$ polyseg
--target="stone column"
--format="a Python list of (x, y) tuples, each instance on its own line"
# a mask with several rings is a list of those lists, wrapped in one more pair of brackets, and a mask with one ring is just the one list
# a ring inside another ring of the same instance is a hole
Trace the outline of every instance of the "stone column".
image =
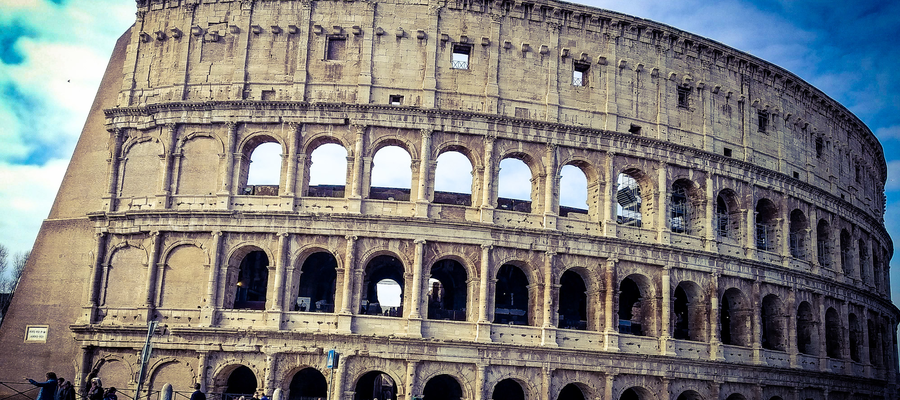
[[(661, 162), (657, 174), (657, 183), (658, 197), (656, 211), (658, 212), (657, 221), (658, 241), (663, 244), (668, 244), (670, 241), (670, 230), (668, 222), (669, 203), (668, 192), (669, 188), (667, 184), (667, 165)], [(643, 214), (647, 214), (645, 210), (641, 210)]]
[(671, 287), (671, 279), (670, 277), (671, 265), (664, 265), (662, 269), (661, 284), (661, 314), (659, 319), (660, 323), (660, 354), (674, 356), (676, 355), (673, 349), (671, 349), (672, 331), (672, 299), (673, 295)]
[(714, 252), (718, 252), (717, 237), (718, 239), (718, 221), (716, 217), (715, 210), (717, 206), (717, 199), (713, 180), (708, 172), (706, 179), (705, 192), (706, 201), (704, 230), (701, 234), (704, 241), (704, 246), (707, 251)]
[(617, 204), (616, 193), (618, 189), (618, 175), (614, 161), (616, 154), (611, 152), (607, 152), (606, 157), (605, 166), (607, 179), (610, 182), (604, 195), (605, 199), (601, 200), (601, 217), (605, 226), (604, 235), (616, 237), (616, 230)]
[(618, 328), (617, 311), (615, 307), (617, 301), (618, 281), (617, 283), (616, 265), (619, 259), (613, 258), (609, 258), (604, 266), (605, 300), (605, 314), (606, 318), (605, 325), (604, 351), (619, 351), (618, 342)]
[(271, 395), (275, 385), (275, 375), (276, 369), (278, 365), (277, 360), (277, 353), (272, 353), (270, 354), (266, 354), (266, 364), (264, 385), (262, 391), (264, 394)]
[(725, 361), (722, 349), (722, 344), (720, 336), (720, 309), (718, 289), (718, 281), (720, 276), (718, 272), (714, 272), (711, 276), (708, 294), (710, 307), (709, 321), (710, 351), (710, 359), (714, 361)]
[(750, 314), (751, 317), (752, 331), (751, 343), (753, 356), (753, 363), (758, 364), (762, 364), (765, 362), (762, 356), (761, 337), (761, 314), (760, 283), (758, 279), (753, 282), (750, 304), (752, 308)]
[(841, 330), (842, 334), (842, 340), (846, 345), (842, 346), (841, 358), (848, 361), (848, 364), (852, 362), (850, 355), (850, 350), (849, 346), (850, 342), (849, 337), (850, 333), (849, 320), (849, 306), (847, 302), (841, 302), (840, 308), (841, 318), (840, 320), (842, 324), (847, 323), (848, 325)]
[(411, 294), (411, 305), (408, 319), (407, 336), (418, 338), (422, 337), (421, 332), (421, 324), (423, 318), (421, 312), (421, 298), (423, 274), (423, 261), (426, 241), (422, 239), (415, 239), (415, 254), (413, 262), (413, 272)]
[(489, 53), (488, 65), (485, 69), (488, 75), (484, 93), (485, 97), (484, 108), (482, 112), (490, 114), (498, 114), (499, 94), (498, 73), (500, 69), (500, 65), (499, 60), (502, 56), (503, 49), (500, 40), (501, 36), (502, 24), (504, 18), (503, 14), (491, 12), (490, 16), (491, 20), (490, 31), (490, 40), (494, 46), (490, 46), (491, 50)]
[(352, 293), (354, 272), (357, 268), (355, 264), (355, 245), (358, 237), (349, 235), (345, 237), (347, 242), (344, 266), (344, 278), (342, 292), (342, 301), (338, 319), (339, 325), (338, 330), (344, 333), (350, 333), (352, 320), (353, 309), (352, 305), (353, 299)]
[[(375, 19), (376, 3), (362, 3), (361, 7), (364, 11), (361, 16), (360, 21), (363, 29), (366, 33), (361, 35), (360, 69), (357, 84), (357, 104), (368, 104), (372, 102), (371, 98), (372, 74), (373, 65), (372, 61), (375, 43), (375, 36), (370, 33), (374, 31)], [(303, 3), (304, 16), (299, 21), (310, 21), (310, 14), (311, 2)], [(302, 72), (306, 75), (306, 66)], [(308, 37), (305, 33), (302, 38)], [(303, 24), (308, 27), (311, 24)], [(436, 28), (431, 32), (437, 32)]]
[(552, 369), (550, 368), (549, 363), (542, 366), (541, 371), (541, 389), (540, 399), (551, 399), (550, 395), (551, 385), (551, 379)]
[(82, 314), (79, 320), (78, 324), (89, 324), (93, 323), (96, 317), (96, 310), (100, 303), (98, 298), (100, 292), (102, 272), (104, 269), (108, 236), (107, 232), (101, 232), (95, 235), (96, 239), (96, 245), (94, 253), (95, 256), (90, 267), (90, 275), (88, 283), (83, 291), (82, 304)]
[(153, 231), (149, 233), (150, 245), (150, 251), (148, 263), (147, 279), (145, 289), (145, 306), (148, 310), (154, 308), (156, 295), (156, 285), (157, 269), (165, 265), (160, 263), (159, 262), (159, 248), (161, 240), (159, 231)]
[(746, 221), (745, 238), (745, 251), (748, 259), (755, 259), (757, 254), (756, 241), (756, 231), (755, 218), (756, 214), (754, 206), (755, 205), (749, 204), (747, 209), (743, 210), (746, 216), (745, 221)]
[(491, 324), (488, 313), (489, 307), (489, 298), (490, 288), (488, 283), (491, 275), (491, 251), (493, 246), (489, 244), (482, 244), (481, 261), (479, 275), (480, 279), (479, 294), (479, 314), (476, 329), (476, 341), (490, 342), (491, 338), (490, 334)]
[(422, 140), (420, 158), (418, 184), (418, 190), (416, 202), (416, 217), (428, 218), (429, 202), (429, 196), (427, 195), (429, 184), (430, 176), (432, 129), (421, 129), (421, 142)]
[(215, 231), (211, 233), (210, 259), (211, 263), (209, 270), (207, 288), (206, 304), (201, 312), (201, 326), (214, 326), (215, 309), (223, 305), (219, 302), (217, 291), (220, 274), (220, 265), (222, 264), (221, 255), (222, 240), (224, 235), (221, 231)]
[(348, 182), (348, 185), (352, 185), (352, 189), (349, 193), (348, 198), (351, 212), (358, 214), (362, 212), (363, 184), (364, 179), (363, 177), (364, 163), (363, 158), (365, 138), (368, 127), (363, 125), (354, 125), (353, 127), (356, 131), (356, 139), (353, 154), (353, 162), (351, 178), (353, 182)]
[(347, 362), (351, 355), (345, 355), (341, 354), (338, 358), (337, 373), (332, 375), (333, 381), (327, 383), (334, 388), (331, 391), (332, 395), (330, 400), (340, 400), (344, 397), (343, 387), (346, 376), (345, 376), (347, 368), (346, 369)]
[(231, 196), (235, 194), (234, 185), (235, 187), (235, 176), (234, 172), (236, 159), (240, 159), (240, 154), (236, 153), (237, 139), (237, 124), (234, 122), (229, 122), (225, 124), (226, 132), (226, 146), (224, 152), (220, 158), (224, 158), (223, 173), (220, 177), (221, 186), (217, 193), (218, 201), (218, 209), (231, 209)]
[(274, 289), (274, 293), (273, 300), (269, 308), (271, 311), (280, 312), (284, 311), (284, 285), (286, 264), (290, 235), (289, 233), (278, 233), (278, 244), (276, 256)]
[(613, 396), (614, 390), (614, 386), (616, 374), (612, 373), (607, 373), (605, 377), (604, 394), (602, 399), (610, 400), (615, 399), (614, 394)]
[(110, 212), (116, 211), (116, 206), (118, 187), (118, 181), (120, 165), (122, 159), (121, 148), (124, 134), (122, 129), (115, 128), (109, 130), (110, 137), (108, 145), (111, 150), (110, 157), (108, 160), (108, 172), (107, 189), (105, 211)]
[(475, 394), (474, 395), (474, 400), (485, 400), (490, 399), (489, 395), (486, 395), (485, 391), (486, 379), (486, 366), (482, 364), (476, 364), (476, 375), (474, 385)]
[(554, 274), (554, 264), (556, 253), (548, 250), (545, 254), (545, 259), (543, 275), (543, 317), (541, 346), (550, 347), (559, 347), (556, 338), (556, 322), (554, 317), (557, 313), (558, 305), (554, 295), (556, 291), (555, 287), (559, 286), (555, 284), (556, 280)]
[(494, 143), (496, 138), (493, 136), (485, 136), (484, 170), (482, 189), (481, 216), (481, 222), (489, 223), (493, 223), (493, 210), (494, 208), (493, 201), (494, 160)]
[(559, 184), (560, 176), (557, 166), (557, 144), (547, 144), (546, 157), (544, 195), (544, 207), (543, 226), (545, 229), (556, 230), (558, 211), (558, 198), (557, 194)]
[(406, 400), (412, 400), (414, 396), (414, 391), (416, 387), (416, 382), (417, 370), (418, 362), (414, 361), (407, 361), (407, 367), (405, 379), (405, 384)]
[(797, 367), (799, 351), (797, 345), (797, 320), (796, 291), (796, 287), (791, 287), (786, 302), (786, 308), (788, 311), (785, 316), (785, 332), (784, 336), (786, 341), (785, 349), (789, 356), (791, 368), (796, 368)]
[(205, 393), (208, 389), (207, 382), (208, 377), (209, 359), (209, 351), (198, 351), (198, 363), (196, 381), (201, 385), (200, 390)]
[(175, 139), (177, 130), (177, 124), (167, 124), (162, 135), (162, 140), (164, 144), (164, 152), (160, 157), (161, 159), (160, 184), (157, 195), (156, 208), (161, 209), (168, 208), (170, 197), (174, 191), (172, 185), (172, 161), (174, 154), (173, 148), (175, 143)]
[(298, 170), (297, 166), (300, 161), (298, 154), (299, 141), (302, 136), (301, 129), (303, 129), (303, 124), (291, 122), (287, 124), (289, 126), (287, 138), (287, 170), (282, 197), (283, 210), (288, 211), (293, 210), (293, 205), (296, 195), (296, 184), (298, 179), (303, 177), (298, 175)]
[(820, 371), (828, 371), (828, 361), (826, 339), (825, 317), (826, 313), (825, 308), (825, 298), (824, 294), (817, 294), (818, 300), (818, 318), (819, 322), (818, 326), (819, 344), (819, 364)]

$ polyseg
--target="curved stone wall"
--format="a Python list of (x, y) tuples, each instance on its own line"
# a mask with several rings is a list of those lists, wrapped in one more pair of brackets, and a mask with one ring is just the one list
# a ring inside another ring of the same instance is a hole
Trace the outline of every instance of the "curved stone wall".
[[(82, 302), (84, 310), (71, 328), (83, 350), (82, 376), (94, 367), (103, 378), (135, 389), (133, 365), (148, 319), (163, 323), (144, 389), (200, 382), (215, 398), (257, 390), (285, 398), (372, 399), (374, 382), (387, 382), (391, 397), (467, 399), (788, 399), (889, 398), (896, 395), (898, 310), (890, 301), (889, 263), (894, 247), (883, 225), (886, 165), (874, 135), (846, 109), (789, 72), (723, 45), (664, 25), (608, 11), (559, 2), (205, 1), (138, 1), (138, 19), (128, 45), (117, 106), (106, 110), (109, 164), (92, 166), (105, 179), (102, 209), (88, 215), (99, 235)], [(372, 186), (374, 154), (390, 145), (403, 149), (412, 159), (408, 189)], [(346, 185), (310, 185), (313, 151), (332, 143), (347, 150)], [(439, 155), (461, 153), (473, 167), (469, 193), (435, 191)], [(249, 185), (250, 155), (264, 143), (277, 143), (283, 152), (277, 185)], [(531, 174), (530, 200), (499, 198), (501, 160), (522, 160)], [(575, 166), (586, 178), (587, 208), (561, 207), (560, 173), (564, 166)], [(400, 287), (400, 306), (379, 305), (384, 279)], [(326, 368), (326, 351), (341, 353), (334, 371)]]

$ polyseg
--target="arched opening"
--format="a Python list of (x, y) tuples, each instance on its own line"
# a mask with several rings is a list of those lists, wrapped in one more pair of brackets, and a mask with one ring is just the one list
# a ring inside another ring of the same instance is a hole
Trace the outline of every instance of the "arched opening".
[(500, 267), (497, 276), (495, 295), (495, 306), (494, 323), (517, 325), (528, 325), (530, 320), (529, 316), (530, 302), (528, 288), (529, 283), (526, 275), (519, 267), (509, 264), (505, 264)]
[(389, 255), (380, 255), (370, 260), (365, 269), (363, 301), (361, 305), (360, 314), (399, 317), (403, 316), (402, 304), (404, 289), (404, 267), (398, 259)]
[(431, 267), (430, 288), (428, 294), (428, 304), (427, 319), (466, 321), (467, 299), (467, 274), (465, 268), (457, 261), (450, 259), (446, 259), (437, 262)]
[(268, 271), (269, 261), (265, 251), (258, 250), (249, 252), (242, 260), (239, 268), (235, 291), (234, 304), (233, 309), (250, 309), (261, 310), (265, 309), (269, 269)]
[(735, 192), (730, 189), (724, 189), (717, 195), (715, 214), (715, 224), (717, 235), (720, 239), (730, 239), (733, 241), (737, 240), (740, 232), (741, 217), (739, 208), (737, 204)]
[(818, 347), (818, 342), (817, 338), (818, 334), (816, 319), (809, 302), (804, 301), (799, 304), (797, 315), (797, 324), (796, 322), (797, 336), (796, 334), (798, 353), (810, 355), (816, 355)]
[(252, 397), (256, 392), (257, 388), (257, 378), (250, 368), (242, 365), (236, 368), (228, 377), (227, 384), (223, 398), (230, 399), (235, 399), (244, 396), (248, 398)]
[(869, 260), (866, 242), (862, 239), (857, 240), (858, 250), (859, 255), (858, 259), (859, 263), (859, 269), (860, 277), (863, 282), (868, 282), (868, 264)]
[(735, 393), (730, 395), (725, 399), (728, 400), (746, 400), (746, 397), (740, 394)]
[(841, 267), (845, 276), (854, 276), (854, 270), (852, 261), (851, 248), (851, 238), (849, 233), (846, 229), (842, 229), (840, 236), (841, 262)]
[(833, 307), (829, 307), (826, 312), (825, 319), (826, 347), (827, 356), (831, 358), (842, 358), (842, 331), (841, 320), (838, 312)]
[(581, 389), (576, 384), (570, 383), (563, 387), (557, 399), (558, 400), (586, 400), (586, 397)]
[(394, 379), (387, 374), (380, 371), (370, 371), (358, 379), (356, 386), (354, 396), (354, 400), (397, 400), (397, 387)]
[(583, 278), (577, 273), (571, 270), (566, 270), (560, 278), (559, 303), (559, 316), (558, 327), (564, 329), (570, 329), (583, 330), (587, 329), (587, 301), (586, 286)]
[(308, 367), (297, 372), (292, 378), (289, 389), (290, 389), (288, 400), (307, 400), (326, 399), (328, 395), (327, 381), (323, 374), (315, 368)]
[(650, 300), (642, 288), (635, 279), (643, 281), (640, 276), (632, 275), (622, 280), (619, 286), (619, 307), (618, 311), (619, 327), (619, 332), (623, 334), (629, 334), (639, 336), (649, 335), (651, 333), (646, 318), (652, 316), (652, 309), (650, 305)]
[(458, 381), (453, 377), (449, 375), (443, 374), (434, 377), (428, 380), (424, 387), (423, 394), (424, 399), (433, 400), (459, 400), (463, 399), (463, 394), (462, 389)]
[(348, 152), (342, 145), (334, 143), (326, 143), (313, 150), (309, 157), (310, 161), (308, 168), (309, 179), (307, 196), (312, 197), (333, 197), (340, 198), (345, 197), (347, 182), (347, 162)]
[(802, 211), (797, 208), (790, 213), (789, 232), (789, 246), (792, 257), (802, 260), (806, 260), (806, 231), (808, 226), (806, 217)]
[(861, 362), (860, 351), (860, 347), (862, 336), (861, 326), (857, 317), (854, 313), (850, 313), (848, 317), (849, 337), (849, 347), (851, 359), (856, 362)]
[(702, 290), (696, 283), (688, 281), (684, 281), (679, 283), (674, 292), (674, 298), (672, 310), (673, 336), (675, 339), (696, 341), (702, 341), (706, 340), (706, 321), (707, 315), (703, 300)]
[(568, 217), (572, 214), (580, 214), (585, 215), (589, 214), (588, 193), (588, 184), (586, 174), (577, 166), (569, 164), (562, 167), (560, 172), (559, 195), (559, 215), (563, 217)]
[(769, 294), (763, 298), (761, 309), (761, 342), (763, 348), (773, 350), (784, 351), (785, 346), (784, 335), (784, 318), (783, 305), (781, 300), (776, 294)]
[(633, 387), (625, 390), (622, 394), (619, 399), (622, 400), (648, 400), (653, 397), (649, 394), (647, 390), (642, 388), (637, 387)]
[(272, 138), (260, 137), (253, 142), (258, 143), (254, 148), (252, 143), (247, 145), (248, 150), (244, 155), (249, 154), (248, 163), (241, 164), (247, 167), (242, 172), (242, 195), (275, 196), (279, 195), (279, 185), (281, 180), (282, 152), (282, 146)]
[(616, 195), (617, 207), (617, 223), (622, 225), (639, 227), (642, 226), (642, 212), (641, 208), (642, 200), (641, 189), (636, 178), (634, 173), (623, 173), (618, 174)]
[(873, 271), (872, 278), (873, 283), (877, 292), (882, 292), (882, 284), (881, 279), (882, 273), (882, 269), (880, 253), (879, 249), (880, 245), (874, 242), (872, 250), (872, 267)]
[(532, 174), (530, 169), (526, 163), (518, 158), (504, 158), (500, 163), (498, 175), (498, 209), (521, 212), (530, 213), (532, 204), (531, 196), (532, 194)]
[(774, 203), (767, 199), (760, 199), (757, 203), (755, 211), (756, 211), (756, 246), (758, 250), (773, 251), (777, 249), (776, 237), (777, 223), (777, 209)]
[(296, 311), (311, 312), (324, 312), (329, 313), (334, 312), (334, 301), (337, 273), (337, 261), (331, 253), (325, 252), (317, 252), (307, 257), (302, 266), (296, 301), (292, 309)]
[(369, 198), (373, 199), (395, 201), (409, 201), (412, 181), (411, 156), (407, 151), (398, 146), (387, 146), (380, 149), (375, 153), (372, 162)]
[(697, 392), (692, 390), (688, 390), (683, 392), (677, 397), (677, 400), (703, 400), (703, 397)]
[(819, 265), (823, 267), (830, 268), (831, 266), (831, 250), (830, 227), (827, 221), (823, 219), (820, 219), (817, 225), (817, 257)]
[(752, 312), (749, 302), (742, 292), (736, 288), (729, 288), (723, 295), (720, 307), (720, 338), (723, 344), (741, 346), (750, 346), (751, 329), (750, 324)]
[(672, 184), (669, 195), (669, 216), (670, 230), (676, 233), (693, 234), (695, 231), (695, 225), (698, 213), (694, 210), (693, 193), (693, 186), (692, 182), (686, 179), (678, 179)]
[(504, 379), (495, 385), (491, 398), (493, 400), (525, 400), (525, 392), (519, 383), (512, 379)]
[(463, 205), (468, 206), (472, 205), (473, 169), (470, 160), (463, 154), (457, 151), (448, 151), (443, 153), (437, 158), (436, 163), (434, 187), (434, 203), (439, 204)]
[(874, 366), (879, 367), (881, 366), (882, 357), (880, 349), (881, 345), (880, 340), (880, 335), (873, 320), (869, 319), (867, 322), (868, 336), (868, 342), (870, 363)]

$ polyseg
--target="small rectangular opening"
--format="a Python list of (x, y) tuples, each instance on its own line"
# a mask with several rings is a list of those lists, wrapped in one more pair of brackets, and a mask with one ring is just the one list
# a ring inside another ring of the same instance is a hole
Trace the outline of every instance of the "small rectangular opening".
[(799, 179), (800, 177), (800, 176), (799, 172), (795, 172), (797, 171), (793, 172), (793, 178), (795, 179)]
[(326, 37), (326, 43), (325, 60), (339, 60), (343, 59), (344, 55), (345, 46), (346, 40), (344, 37), (336, 36)]
[(723, 150), (724, 156), (728, 157), (732, 157), (732, 149), (728, 148), (724, 148), (724, 152)]
[(763, 110), (759, 110), (758, 113), (758, 131), (761, 132), (766, 132), (767, 130), (768, 120), (769, 116), (767, 112)]
[(585, 63), (579, 62), (573, 62), (573, 71), (572, 86), (587, 86), (588, 84), (587, 80), (588, 76), (587, 72), (589, 71), (590, 65)]
[(689, 107), (689, 100), (691, 89), (687, 87), (678, 86), (677, 89), (678, 103), (678, 107), (682, 107), (686, 108)]
[(629, 129), (628, 130), (629, 133), (637, 135), (640, 135), (641, 131), (641, 126), (633, 124), (631, 124)]
[(452, 69), (468, 69), (469, 65), (469, 60), (471, 52), (471, 46), (463, 44), (453, 44), (451, 66)]
[(403, 96), (401, 95), (390, 95), (389, 98), (389, 104), (394, 105), (402, 105), (403, 100)]

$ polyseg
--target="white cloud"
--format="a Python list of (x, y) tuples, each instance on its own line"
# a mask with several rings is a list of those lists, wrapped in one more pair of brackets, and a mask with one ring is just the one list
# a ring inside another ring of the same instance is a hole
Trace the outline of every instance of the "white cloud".
[(0, 164), (0, 198), (0, 216), (0, 244), (6, 245), (13, 253), (30, 251), (39, 229), (41, 221), (47, 217), (59, 186), (65, 173), (68, 160), (58, 159), (49, 162), (42, 166), (33, 166), (13, 165), (4, 163)]
[(500, 162), (498, 189), (498, 197), (523, 200), (531, 200), (531, 183), (532, 175), (530, 170), (526, 164), (522, 161), (514, 158), (506, 158)]
[(342, 146), (337, 144), (331, 143), (320, 146), (313, 151), (310, 157), (312, 162), (309, 173), (310, 178), (309, 183), (310, 186), (319, 185), (346, 185), (347, 177), (347, 161), (348, 151)]
[(411, 160), (410, 154), (398, 146), (389, 146), (378, 150), (373, 158), (373, 165), (371, 175), (371, 187), (410, 188), (412, 183)]
[(458, 193), (471, 193), (472, 181), (472, 166), (469, 160), (462, 154), (458, 152), (452, 151), (441, 154), (437, 160), (437, 166), (435, 172), (435, 178), (434, 191), (440, 191)]

